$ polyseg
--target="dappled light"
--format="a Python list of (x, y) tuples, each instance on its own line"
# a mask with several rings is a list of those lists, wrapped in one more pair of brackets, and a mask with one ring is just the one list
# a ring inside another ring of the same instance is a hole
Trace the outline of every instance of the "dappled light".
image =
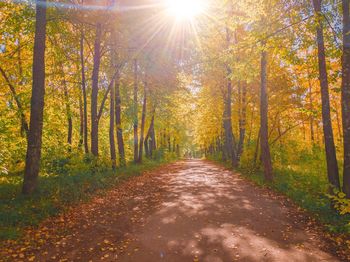
[(350, 0), (107, 0), (0, 0), (0, 261), (132, 261), (143, 262), (172, 261), (212, 262), (241, 261), (350, 261)]
[(191, 160), (177, 163), (174, 168), (159, 175), (158, 180), (167, 180), (167, 185), (163, 185), (165, 198), (158, 211), (146, 220), (140, 231), (136, 229), (132, 236), (136, 241), (131, 243), (128, 250), (132, 250), (136, 247), (143, 251), (122, 256), (122, 261), (156, 261), (161, 258), (167, 261), (180, 261), (176, 258), (180, 256), (187, 261), (294, 261), (333, 261), (335, 258), (326, 254), (318, 247), (320, 243), (312, 229), (305, 223), (299, 220), (300, 213), (282, 198), (271, 195), (265, 190), (257, 189), (252, 185), (247, 183), (240, 177), (207, 162)]

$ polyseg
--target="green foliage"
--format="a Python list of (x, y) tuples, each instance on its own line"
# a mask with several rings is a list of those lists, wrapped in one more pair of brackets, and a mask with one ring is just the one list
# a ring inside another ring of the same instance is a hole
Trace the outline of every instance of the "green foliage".
[[(346, 195), (342, 192), (337, 191), (334, 195), (328, 195), (334, 205), (334, 209), (335, 207), (337, 211), (338, 210), (341, 215), (350, 214), (350, 199), (346, 198)], [(350, 226), (350, 221), (349, 223), (349, 228)]]
[(77, 156), (70, 158), (65, 158), (57, 159), (47, 165), (46, 170), (42, 172), (39, 178), (39, 189), (32, 197), (27, 197), (20, 194), (23, 177), (22, 174), (0, 174), (0, 239), (10, 239), (17, 238), (25, 227), (38, 225), (44, 219), (48, 217), (59, 213), (73, 203), (86, 200), (94, 193), (107, 189), (132, 176), (139, 175), (144, 171), (157, 167), (161, 164), (175, 159), (173, 155), (167, 154), (166, 158), (159, 158), (156, 160), (144, 160), (143, 165), (137, 165), (131, 164), (126, 167), (113, 171), (110, 167), (110, 163), (108, 159), (104, 160), (95, 160), (90, 157), (81, 158)]
[[(339, 193), (333, 197), (328, 194), (328, 184), (326, 171), (324, 151), (316, 146), (311, 150), (296, 147), (296, 142), (288, 141), (288, 143), (284, 143), (282, 147), (278, 146), (273, 147), (272, 154), (274, 161), (274, 179), (272, 183), (269, 183), (264, 180), (263, 171), (259, 167), (255, 167), (252, 160), (255, 148), (254, 142), (247, 146), (246, 150), (242, 158), (242, 163), (239, 171), (247, 178), (260, 186), (268, 187), (287, 196), (299, 206), (309, 212), (321, 222), (325, 225), (328, 230), (332, 232), (350, 233), (350, 201), (346, 199), (343, 193)], [(221, 158), (217, 156), (209, 158), (215, 161), (222, 163)], [(331, 205), (331, 200), (338, 211), (334, 210)], [(257, 166), (259, 166), (259, 160), (257, 160)], [(230, 166), (225, 163), (227, 168)]]

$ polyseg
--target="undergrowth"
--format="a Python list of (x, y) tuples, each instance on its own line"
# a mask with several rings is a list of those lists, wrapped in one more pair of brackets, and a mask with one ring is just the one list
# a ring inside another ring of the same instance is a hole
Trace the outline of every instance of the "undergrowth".
[(144, 159), (143, 164), (129, 164), (125, 167), (114, 170), (110, 167), (110, 161), (106, 160), (95, 160), (91, 157), (84, 157), (74, 156), (67, 158), (56, 159), (53, 161), (43, 163), (43, 169), (40, 174), (38, 190), (30, 197), (21, 195), (21, 188), (23, 180), (23, 172), (17, 172), (5, 174), (0, 174), (0, 239), (2, 240), (18, 238), (26, 227), (32, 226), (36, 226), (47, 217), (56, 215), (74, 203), (88, 200), (93, 194), (102, 190), (110, 188), (122, 181), (130, 177), (139, 175), (145, 171), (150, 170), (175, 159), (174, 155), (166, 154), (165, 157), (154, 160)]
[[(263, 175), (261, 168), (256, 168), (251, 160), (248, 160), (249, 156), (243, 157), (241, 167), (237, 169), (242, 175), (260, 186), (269, 188), (285, 195), (295, 202), (298, 206), (309, 212), (319, 221), (324, 225), (329, 232), (336, 233), (350, 233), (350, 214), (343, 214), (331, 207), (331, 200), (328, 194), (328, 186), (325, 162), (321, 149), (319, 153), (315, 152), (303, 152), (300, 154), (295, 154), (293, 161), (290, 160), (278, 159), (279, 156), (274, 151), (274, 181), (269, 183), (265, 181)], [(209, 159), (219, 163), (230, 169), (229, 163), (223, 162), (220, 156), (210, 156)], [(283, 155), (280, 151), (279, 155)]]

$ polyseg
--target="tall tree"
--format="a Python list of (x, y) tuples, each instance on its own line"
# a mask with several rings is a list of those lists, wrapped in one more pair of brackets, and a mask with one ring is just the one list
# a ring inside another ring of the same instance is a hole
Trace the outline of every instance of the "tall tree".
[(155, 109), (153, 109), (151, 121), (150, 126), (146, 135), (144, 143), (146, 156), (149, 158), (151, 158), (153, 153), (153, 150), (155, 150), (155, 136), (154, 127), (155, 113)]
[(325, 144), (327, 166), (327, 170), (328, 178), (330, 184), (337, 189), (340, 189), (339, 173), (335, 146), (331, 119), (330, 108), (329, 92), (325, 50), (323, 30), (323, 26), (322, 22), (323, 18), (321, 10), (321, 0), (313, 0), (313, 4), (315, 12), (316, 21), (317, 23), (316, 28), (318, 51), (319, 78), (321, 89), (322, 111), (323, 129)]
[(94, 47), (94, 57), (92, 77), (92, 84), (91, 107), (91, 151), (94, 156), (98, 156), (98, 125), (99, 123), (97, 110), (98, 96), (99, 73), (101, 60), (101, 43), (102, 31), (102, 27), (101, 23), (97, 23), (96, 28), (95, 40)]
[[(228, 159), (230, 159), (233, 167), (238, 167), (235, 146), (235, 140), (233, 135), (232, 126), (232, 79), (231, 81), (232, 70), (230, 65), (226, 64), (226, 92), (224, 92), (224, 111), (223, 122), (225, 137), (224, 143), (225, 145), (225, 151)], [(226, 42), (228, 49), (230, 46), (232, 35), (231, 29), (228, 27), (226, 27)]]
[(115, 105), (116, 123), (117, 141), (118, 145), (119, 161), (121, 166), (125, 166), (126, 162), (125, 155), (124, 143), (121, 116), (121, 105), (120, 86), (120, 78), (119, 73), (118, 75), (115, 82)]
[(40, 167), (42, 140), (43, 118), (44, 105), (45, 87), (45, 69), (46, 25), (47, 22), (46, 17), (47, 6), (46, 8), (46, 0), (36, 0), (36, 14), (35, 35), (34, 42), (33, 65), (32, 79), (33, 78), (32, 86), (31, 109), (30, 124), (28, 136), (28, 142), (23, 186), (22, 191), (23, 194), (31, 194), (36, 189), (38, 176)]
[(83, 133), (84, 149), (86, 154), (90, 153), (89, 152), (88, 139), (88, 125), (87, 106), (87, 95), (86, 86), (85, 67), (84, 44), (84, 32), (82, 29), (80, 39), (80, 52), (81, 72), (81, 83), (83, 98), (83, 116), (84, 120)]
[(350, 198), (350, 23), (349, 0), (342, 0), (343, 18), (343, 46), (342, 69), (342, 107), (343, 129), (344, 160), (343, 177), (343, 190), (347, 197)]
[(268, 139), (268, 106), (267, 83), (267, 54), (265, 50), (262, 50), (261, 55), (261, 80), (260, 103), (260, 135), (261, 157), (264, 168), (264, 175), (266, 180), (271, 181), (273, 178), (273, 173), (271, 157), (269, 144)]
[(115, 87), (113, 82), (110, 94), (110, 117), (109, 134), (110, 148), (110, 152), (112, 164), (112, 168), (115, 169), (116, 167), (116, 149), (115, 144), (114, 129), (115, 125), (114, 124), (115, 118), (114, 120), (115, 114)]
[(139, 151), (139, 155), (138, 162), (141, 163), (142, 161), (143, 152), (144, 134), (146, 118), (147, 100), (147, 75), (146, 77), (145, 75), (146, 79), (144, 83), (143, 95), (144, 95), (142, 111), (141, 125), (140, 136)]
[(138, 142), (138, 66), (137, 59), (134, 59), (133, 65), (134, 69), (134, 84), (133, 103), (133, 120), (134, 140), (134, 162), (136, 163), (138, 160), (138, 149), (139, 151)]
[(63, 78), (62, 82), (64, 91), (65, 103), (66, 107), (67, 123), (67, 135), (68, 151), (71, 151), (72, 147), (72, 142), (73, 124), (72, 113), (69, 99), (69, 95), (68, 91), (67, 82), (66, 82), (64, 73), (63, 68), (63, 64), (62, 67), (62, 72)]
[(239, 83), (239, 140), (237, 150), (237, 160), (238, 164), (240, 162), (240, 158), (243, 152), (243, 147), (245, 138), (246, 128), (246, 121), (247, 101), (247, 84), (245, 83)]

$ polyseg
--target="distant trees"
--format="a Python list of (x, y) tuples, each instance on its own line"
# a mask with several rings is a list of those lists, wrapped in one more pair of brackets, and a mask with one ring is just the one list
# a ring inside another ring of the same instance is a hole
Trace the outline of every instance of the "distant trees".
[[(24, 3), (1, 3), (4, 13), (4, 25), (0, 30), (0, 35), (4, 37), (4, 45), (0, 43), (0, 86), (1, 92), (0, 107), (1, 111), (0, 120), (0, 172), (21, 168), (26, 153), (23, 193), (30, 195), (36, 190), (39, 172), (51, 174), (58, 165), (69, 163), (80, 156), (82, 164), (91, 159), (96, 159), (92, 163), (104, 163), (108, 158), (112, 169), (129, 164), (133, 157), (136, 163), (142, 163), (144, 157), (157, 160), (170, 154), (175, 156), (184, 140), (186, 129), (181, 127), (186, 120), (177, 117), (173, 110), (180, 101), (174, 98), (169, 105), (169, 97), (186, 91), (181, 89), (177, 78), (179, 70), (176, 66), (177, 56), (172, 52), (164, 53), (159, 51), (158, 46), (165, 46), (166, 39), (160, 35), (146, 46), (141, 40), (139, 44), (134, 42), (138, 33), (135, 29), (136, 24), (142, 24), (149, 18), (146, 14), (139, 16), (140, 12), (154, 12), (150, 10), (136, 11), (132, 13), (120, 13), (111, 1), (108, 6), (100, 3), (98, 8), (82, 8), (88, 3), (77, 4), (66, 10), (60, 5), (46, 5), (46, 1), (37, 1), (36, 10)], [(167, 138), (172, 144), (161, 144), (159, 134), (165, 127), (167, 131)], [(128, 18), (136, 14), (140, 20), (136, 23)], [(154, 57), (150, 67), (145, 65), (149, 63), (146, 57)], [(36, 19), (35, 26), (31, 23), (34, 13)], [(141, 35), (148, 38), (153, 32)], [(30, 44), (34, 36), (34, 47)], [(133, 84), (136, 92), (129, 88)], [(46, 19), (48, 9), (48, 15), (54, 17)], [(28, 143), (27, 152), (24, 143)], [(33, 63), (28, 62), (31, 56)], [(16, 134), (17, 128), (21, 135)], [(133, 137), (133, 127), (136, 131)]]
[[(344, 150), (344, 162), (343, 191), (349, 198), (350, 194), (349, 120), (349, 104), (350, 62), (349, 13), (349, 1), (342, 1), (342, 9), (338, 4), (331, 1), (314, 0), (307, 2), (292, 1), (288, 2), (276, 0), (272, 1), (261, 0), (250, 6), (244, 1), (236, 1), (229, 16), (226, 8), (231, 2), (221, 3), (221, 9), (214, 9), (215, 15), (219, 16), (231, 27), (217, 31), (217, 24), (209, 25), (203, 30), (206, 37), (202, 39), (207, 61), (202, 58), (200, 65), (202, 71), (201, 80), (204, 87), (198, 95), (201, 112), (197, 112), (197, 128), (199, 144), (205, 154), (210, 155), (220, 154), (224, 160), (229, 160), (227, 152), (237, 150), (237, 162), (233, 166), (242, 165), (246, 166), (251, 164), (254, 168), (262, 166), (267, 180), (272, 180), (272, 164), (285, 159), (290, 144), (295, 143), (301, 148), (317, 153), (316, 149), (325, 148), (328, 179), (331, 189), (341, 190), (337, 158), (336, 154), (341, 158)], [(343, 35), (343, 47), (342, 64), (340, 64), (338, 36)], [(232, 84), (231, 92), (219, 88), (225, 85), (226, 76)], [(343, 17), (342, 31), (331, 26)], [(231, 134), (240, 138), (237, 144), (229, 142)], [(224, 106), (217, 107), (221, 97), (215, 93), (224, 94)], [(232, 41), (228, 41), (228, 32), (232, 34)], [(230, 110), (237, 110), (238, 114), (230, 114)], [(212, 110), (203, 110), (206, 104)], [(244, 138), (247, 133), (246, 143), (241, 142)], [(244, 82), (248, 90), (243, 91)], [(341, 107), (343, 120), (339, 116)], [(249, 22), (250, 29), (244, 27)], [(262, 51), (257, 47), (264, 46)], [(340, 89), (342, 101), (340, 105)], [(220, 119), (225, 123), (220, 125)], [(202, 60), (210, 62), (204, 64)], [(233, 145), (227, 146), (227, 142)]]

